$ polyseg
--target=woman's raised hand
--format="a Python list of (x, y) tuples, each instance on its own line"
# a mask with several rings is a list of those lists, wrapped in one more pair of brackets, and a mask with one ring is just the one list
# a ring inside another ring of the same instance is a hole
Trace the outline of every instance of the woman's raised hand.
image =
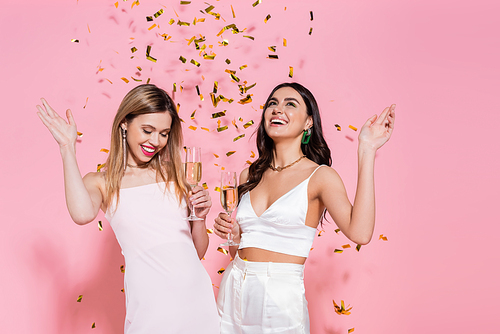
[(76, 125), (71, 112), (69, 109), (66, 111), (66, 115), (68, 122), (58, 115), (50, 106), (45, 99), (41, 99), (43, 106), (37, 105), (38, 112), (37, 113), (43, 123), (49, 130), (61, 148), (66, 147), (74, 147), (77, 137), (77, 130)]
[(240, 230), (239, 225), (236, 221), (236, 219), (232, 218), (222, 211), (215, 219), (214, 224), (214, 233), (223, 239), (227, 239), (229, 233), (231, 232), (233, 236), (233, 240), (238, 243), (240, 239)]
[(371, 148), (376, 150), (383, 146), (390, 138), (394, 128), (395, 113), (395, 109), (396, 105), (394, 104), (389, 107), (385, 108), (383, 112), (379, 116), (375, 115), (368, 119), (366, 123), (362, 127), (358, 137), (360, 146), (363, 145), (367, 145)]

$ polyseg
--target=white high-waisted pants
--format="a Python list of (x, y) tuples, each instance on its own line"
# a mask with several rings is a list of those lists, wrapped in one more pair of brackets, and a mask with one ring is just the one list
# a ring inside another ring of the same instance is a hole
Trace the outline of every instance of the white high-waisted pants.
[(220, 286), (217, 303), (219, 314), (221, 318), (221, 334), (260, 334), (267, 333), (294, 334), (309, 334), (309, 318), (305, 296), (303, 276), (304, 265), (287, 263), (257, 262), (244, 261), (237, 256), (227, 267)]

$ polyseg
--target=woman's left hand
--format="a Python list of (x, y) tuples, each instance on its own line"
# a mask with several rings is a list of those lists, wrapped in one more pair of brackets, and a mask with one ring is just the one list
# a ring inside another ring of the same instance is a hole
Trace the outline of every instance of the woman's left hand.
[(211, 199), (209, 192), (200, 186), (195, 186), (192, 190), (189, 199), (194, 207), (195, 215), (199, 218), (205, 218), (209, 212), (212, 204)]
[(383, 146), (390, 138), (394, 128), (395, 113), (395, 109), (396, 105), (394, 104), (389, 107), (385, 108), (383, 112), (379, 116), (375, 115), (368, 119), (361, 129), (358, 139), (359, 139), (359, 145), (365, 145), (376, 150)]

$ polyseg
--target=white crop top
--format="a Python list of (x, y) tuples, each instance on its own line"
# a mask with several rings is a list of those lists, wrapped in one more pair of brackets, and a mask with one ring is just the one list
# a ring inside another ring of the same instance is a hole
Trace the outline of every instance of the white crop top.
[(238, 208), (236, 218), (240, 226), (241, 234), (239, 249), (253, 247), (285, 254), (303, 257), (308, 257), (316, 232), (316, 228), (306, 226), (305, 222), (308, 209), (308, 184), (311, 177), (323, 165), (317, 167), (309, 177), (278, 199), (259, 217), (255, 213), (251, 204), (250, 196), (250, 192), (246, 192), (242, 197)]

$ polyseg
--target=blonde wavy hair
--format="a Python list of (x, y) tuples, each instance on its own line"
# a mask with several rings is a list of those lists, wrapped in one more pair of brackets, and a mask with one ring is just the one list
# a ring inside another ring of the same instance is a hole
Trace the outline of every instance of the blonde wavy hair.
[(121, 128), (121, 124), (125, 122), (130, 122), (139, 115), (153, 113), (161, 113), (166, 112), (170, 115), (172, 122), (166, 146), (154, 155), (148, 163), (148, 167), (155, 170), (157, 182), (174, 182), (176, 195), (180, 204), (187, 196), (189, 187), (185, 180), (183, 167), (181, 159), (181, 152), (183, 140), (180, 119), (178, 115), (173, 101), (165, 91), (152, 84), (144, 84), (136, 87), (129, 92), (123, 99), (119, 107), (113, 122), (111, 133), (111, 139), (109, 155), (104, 167), (106, 195), (104, 202), (108, 207), (116, 194), (116, 206), (119, 201), (119, 193), (121, 181), (124, 174), (124, 151)]

